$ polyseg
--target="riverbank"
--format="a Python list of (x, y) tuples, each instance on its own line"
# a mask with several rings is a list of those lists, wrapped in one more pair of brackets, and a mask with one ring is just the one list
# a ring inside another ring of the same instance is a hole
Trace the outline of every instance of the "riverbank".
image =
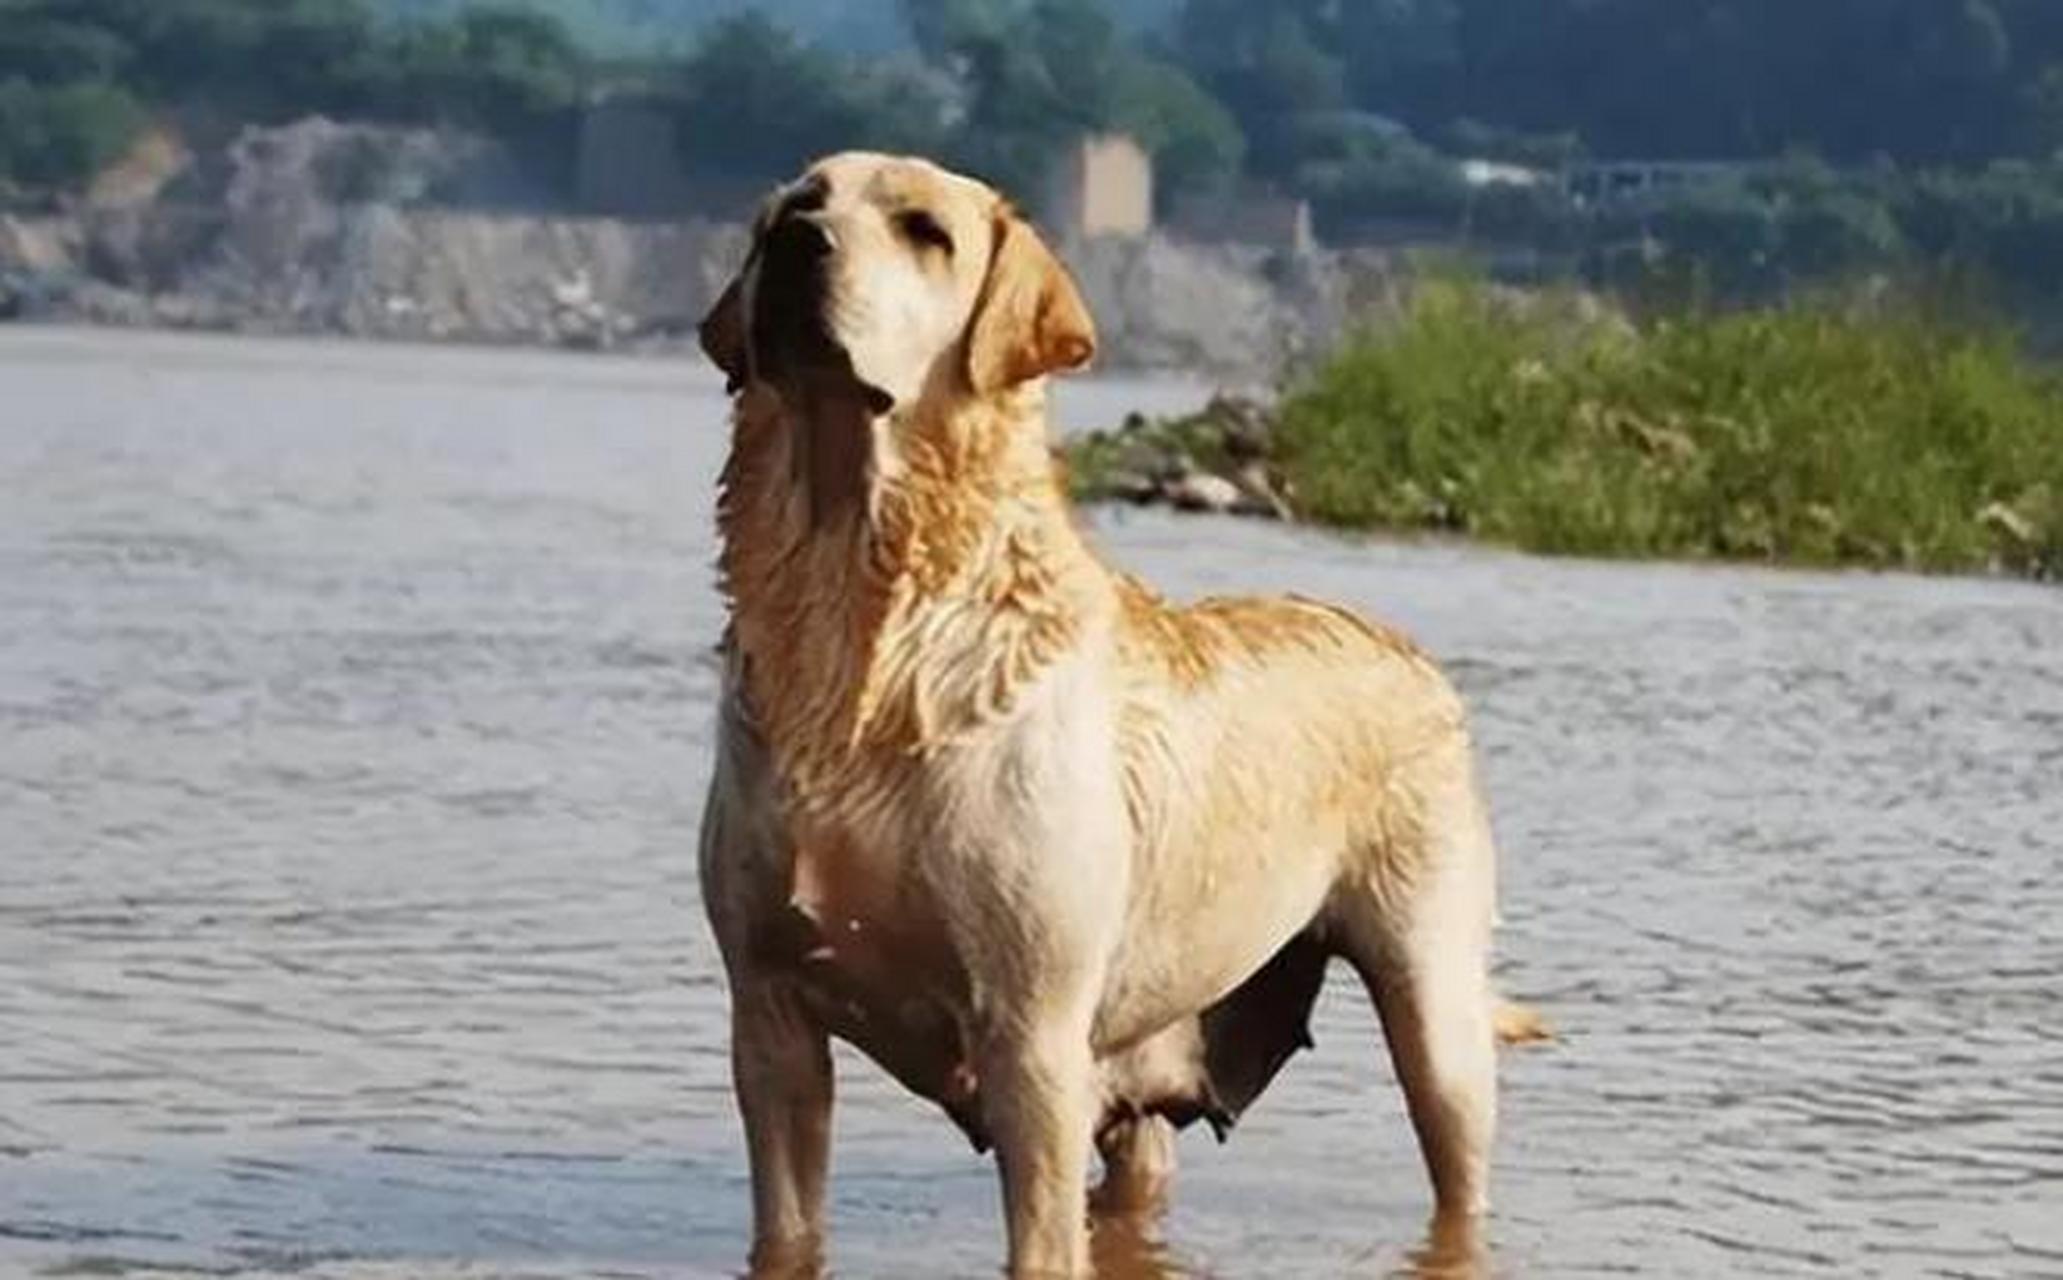
[(1400, 323), (1355, 339), (1290, 384), (1274, 406), (1222, 399), (1195, 416), (1129, 422), (1070, 443), (1067, 456), (1077, 496), (1276, 516), (1335, 528), (1451, 534), (1542, 553), (2063, 576), (2063, 384), (1992, 323), (1900, 301), (1806, 303), (1787, 308), (1630, 321), (1572, 298), (1520, 299), (1469, 284), (1439, 283), (1417, 289)]

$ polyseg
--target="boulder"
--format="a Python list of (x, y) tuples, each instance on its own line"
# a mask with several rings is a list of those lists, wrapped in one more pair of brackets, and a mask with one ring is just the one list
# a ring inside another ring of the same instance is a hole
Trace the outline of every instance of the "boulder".
[(1165, 486), (1165, 493), (1170, 504), (1179, 510), (1215, 514), (1230, 514), (1240, 507), (1245, 497), (1238, 485), (1224, 477), (1204, 472), (1192, 472)]

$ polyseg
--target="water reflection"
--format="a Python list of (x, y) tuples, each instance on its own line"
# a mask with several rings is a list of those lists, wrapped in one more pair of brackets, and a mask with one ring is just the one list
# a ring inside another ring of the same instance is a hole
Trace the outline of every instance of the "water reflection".
[(1199, 1274), (1186, 1269), (1163, 1239), (1161, 1214), (1155, 1212), (1098, 1213), (1092, 1217), (1091, 1256), (1098, 1280), (1185, 1280)]
[(1491, 1255), (1480, 1223), (1475, 1220), (1451, 1221), (1435, 1217), (1428, 1228), (1425, 1240), (1409, 1252), (1404, 1264), (1394, 1273), (1400, 1280), (1480, 1280), (1490, 1274)]

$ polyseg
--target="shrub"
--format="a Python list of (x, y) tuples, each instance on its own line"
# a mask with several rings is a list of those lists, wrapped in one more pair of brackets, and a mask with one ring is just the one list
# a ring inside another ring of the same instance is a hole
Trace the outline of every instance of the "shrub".
[(144, 112), (135, 99), (122, 89), (102, 83), (80, 82), (45, 89), (18, 78), (0, 82), (0, 177), (28, 187), (72, 187), (90, 180), (126, 152), (144, 123)]
[(1560, 297), (1519, 301), (1469, 284), (1426, 284), (1397, 330), (1357, 340), (1292, 390), (1281, 409), (1276, 458), (1304, 514), (1339, 526), (1453, 530), (1537, 550), (1569, 553), (1703, 556), (1943, 570), (1997, 566), (2054, 575), (2063, 565), (2063, 385), (2027, 360), (2005, 330), (1952, 324), (1909, 301), (1816, 301), (1790, 308), (1680, 315), (1635, 326)]

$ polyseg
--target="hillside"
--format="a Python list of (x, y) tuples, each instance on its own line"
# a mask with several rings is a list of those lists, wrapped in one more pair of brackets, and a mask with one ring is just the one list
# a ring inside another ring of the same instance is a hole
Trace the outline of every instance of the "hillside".
[[(714, 0), (496, 0), (500, 3), (518, 3), (555, 15), (594, 48), (619, 50), (688, 45), (706, 23), (741, 10), (756, 8), (818, 44), (846, 50), (871, 51), (904, 47), (908, 41), (898, 0)], [(1176, 8), (1176, 0), (1115, 0), (1107, 7), (1127, 25), (1141, 28), (1162, 23)], [(374, 0), (374, 7), (397, 17), (439, 17), (488, 0)]]

